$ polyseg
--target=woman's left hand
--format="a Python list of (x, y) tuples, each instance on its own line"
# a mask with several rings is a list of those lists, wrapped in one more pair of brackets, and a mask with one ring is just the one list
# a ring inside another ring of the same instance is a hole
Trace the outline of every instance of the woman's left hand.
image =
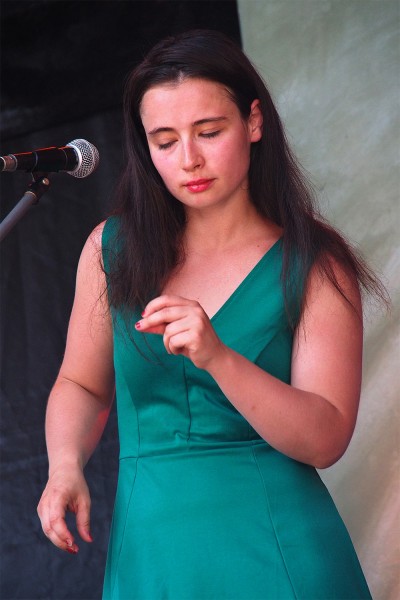
[(151, 301), (146, 307), (142, 314), (142, 319), (136, 323), (136, 329), (142, 332), (162, 335), (165, 347), (168, 353), (176, 355), (181, 354), (190, 359), (198, 368), (206, 369), (210, 362), (226, 348), (216, 334), (206, 313), (198, 302), (174, 295), (162, 295)]

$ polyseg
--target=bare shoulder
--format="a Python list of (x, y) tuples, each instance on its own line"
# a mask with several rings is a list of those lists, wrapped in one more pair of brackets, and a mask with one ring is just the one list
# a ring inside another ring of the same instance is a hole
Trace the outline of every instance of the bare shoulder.
[(91, 233), (89, 237), (98, 247), (101, 247), (102, 237), (103, 232), (106, 222), (106, 220), (104, 220), (95, 227)]
[(102, 246), (102, 238), (103, 232), (106, 222), (107, 221), (103, 221), (97, 225), (91, 232), (88, 237), (84, 246), (83, 251), (88, 254), (94, 253), (98, 254), (101, 250)]
[(102, 236), (105, 224), (105, 220), (95, 227), (89, 235), (82, 250), (78, 266), (77, 276), (79, 277), (83, 274), (85, 274), (91, 278), (94, 276), (100, 276), (103, 272), (102, 249)]
[(347, 268), (341, 264), (338, 260), (331, 256), (328, 256), (324, 258), (324, 263), (320, 262), (314, 265), (311, 270), (308, 278), (305, 293), (305, 307), (303, 315), (303, 321), (307, 321), (313, 313), (318, 313), (319, 310), (324, 311), (328, 311), (328, 314), (347, 314), (357, 320), (362, 322), (362, 304), (360, 288), (356, 275)]

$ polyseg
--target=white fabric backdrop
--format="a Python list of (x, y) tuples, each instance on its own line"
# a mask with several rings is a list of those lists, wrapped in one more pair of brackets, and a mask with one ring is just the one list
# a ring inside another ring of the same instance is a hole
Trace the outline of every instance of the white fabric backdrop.
[(391, 315), (372, 306), (367, 307), (365, 331), (364, 376), (360, 411), (355, 433), (347, 453), (337, 464), (321, 473), (348, 527), (375, 600), (398, 600), (400, 596), (400, 571), (399, 552), (400, 530), (399, 502), (400, 496), (399, 362), (400, 262), (399, 242), (400, 82), (400, 3), (390, 0), (238, 0), (244, 49), (269, 85), (295, 151), (319, 190), (323, 213), (357, 245), (382, 278), (390, 293), (393, 305)]

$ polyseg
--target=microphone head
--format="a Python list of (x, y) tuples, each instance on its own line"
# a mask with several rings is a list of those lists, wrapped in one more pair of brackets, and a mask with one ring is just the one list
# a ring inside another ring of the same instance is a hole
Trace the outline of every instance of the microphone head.
[(67, 144), (68, 147), (72, 147), (75, 151), (79, 160), (77, 165), (74, 170), (67, 172), (71, 175), (78, 178), (83, 178), (89, 175), (97, 168), (99, 161), (99, 152), (95, 146), (86, 140), (82, 139), (76, 139)]

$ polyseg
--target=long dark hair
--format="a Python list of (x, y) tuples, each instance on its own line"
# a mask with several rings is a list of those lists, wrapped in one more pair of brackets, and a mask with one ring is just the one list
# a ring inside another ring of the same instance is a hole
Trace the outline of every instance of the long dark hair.
[(267, 134), (263, 135), (260, 141), (252, 144), (249, 176), (250, 198), (260, 213), (283, 228), (283, 258), (282, 281), (285, 299), (292, 326), (296, 324), (300, 312), (294, 309), (293, 300), (300, 296), (312, 264), (317, 264), (321, 272), (325, 274), (341, 294), (346, 296), (335, 276), (332, 260), (338, 262), (367, 291), (385, 299), (385, 290), (368, 266), (337, 230), (327, 223), (318, 212), (313, 191), (289, 147), (281, 121), (264, 81), (237, 44), (220, 32), (209, 30), (194, 30), (160, 41), (127, 78), (124, 97), (126, 164), (117, 189), (117, 202), (114, 214), (119, 216), (118, 253), (109, 274), (109, 295), (111, 306), (131, 309), (144, 306), (150, 299), (159, 293), (172, 270), (182, 258), (182, 235), (185, 225), (184, 207), (167, 190), (152, 162), (140, 114), (140, 107), (145, 92), (153, 86), (189, 78), (199, 78), (216, 82), (226, 87), (244, 119), (248, 119), (252, 100), (259, 99)]

